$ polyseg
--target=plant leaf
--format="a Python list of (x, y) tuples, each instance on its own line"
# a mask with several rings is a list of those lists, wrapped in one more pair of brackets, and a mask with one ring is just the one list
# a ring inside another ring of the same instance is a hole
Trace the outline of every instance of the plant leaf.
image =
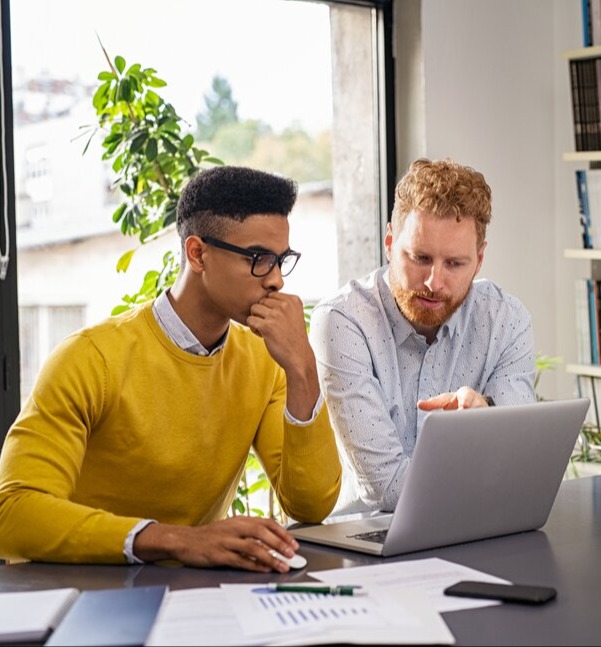
[(115, 211), (113, 214), (112, 219), (114, 223), (118, 222), (121, 218), (126, 208), (126, 204), (122, 203)]
[(149, 138), (145, 150), (146, 156), (149, 161), (153, 161), (156, 159), (158, 151), (158, 147), (156, 139), (152, 138)]
[(125, 59), (121, 56), (117, 55), (114, 60), (115, 66), (117, 70), (120, 74), (123, 73), (124, 68), (125, 70), (126, 63)]
[(117, 272), (125, 273), (130, 265), (131, 261), (136, 250), (132, 249), (124, 253), (119, 259), (117, 263), (116, 268)]

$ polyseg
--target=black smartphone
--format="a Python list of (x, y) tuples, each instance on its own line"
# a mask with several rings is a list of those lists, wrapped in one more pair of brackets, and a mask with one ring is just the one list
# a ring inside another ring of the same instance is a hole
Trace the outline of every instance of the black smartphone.
[(445, 595), (453, 596), (500, 600), (505, 602), (509, 602), (527, 604), (543, 604), (555, 598), (557, 593), (555, 589), (551, 587), (532, 585), (495, 583), (479, 581), (461, 581), (443, 590)]

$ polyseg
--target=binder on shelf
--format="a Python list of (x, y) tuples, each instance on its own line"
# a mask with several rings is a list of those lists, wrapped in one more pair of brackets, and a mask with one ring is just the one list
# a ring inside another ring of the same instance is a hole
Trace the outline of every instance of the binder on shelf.
[(589, 307), (589, 319), (591, 347), (591, 364), (599, 364), (599, 336), (598, 293), (596, 282), (594, 279), (587, 279), (587, 288)]
[(582, 19), (583, 29), (583, 46), (587, 47), (592, 45), (592, 37), (590, 7), (590, 0), (581, 0)]
[(575, 151), (582, 151), (584, 146), (583, 141), (583, 131), (581, 117), (580, 97), (579, 93), (578, 72), (577, 62), (574, 60), (569, 61), (570, 77), (570, 82), (572, 105), (572, 110), (573, 124)]
[(583, 97), (586, 114), (586, 125), (585, 150), (597, 150), (601, 149), (601, 122), (599, 106), (599, 93), (597, 80), (596, 59), (581, 59), (578, 63), (582, 69), (583, 87)]
[(577, 343), (577, 355), (578, 363), (583, 364), (592, 364), (591, 351), (591, 336), (589, 310), (587, 278), (575, 279), (575, 289), (574, 287), (575, 301), (576, 335)]
[(574, 141), (576, 151), (580, 152), (601, 150), (601, 68), (601, 57), (571, 59), (569, 64), (570, 80), (570, 89), (572, 102)]
[[(596, 95), (595, 100), (595, 114), (594, 119), (596, 120), (597, 132), (597, 139), (594, 143), (596, 144), (594, 148), (588, 150), (597, 150), (601, 149), (601, 58), (593, 58), (589, 60), (594, 76), (594, 83)], [(601, 0), (598, 0), (600, 6), (601, 8)]]
[(589, 76), (587, 67), (583, 62), (583, 58), (576, 61), (578, 72), (578, 89), (580, 97), (581, 115), (581, 120), (583, 133), (582, 140), (583, 151), (590, 150), (590, 126), (591, 114), (590, 99)]
[(582, 230), (583, 249), (589, 249), (593, 248), (590, 229), (591, 227), (589, 203), (586, 171), (580, 169), (575, 171), (576, 176), (577, 192), (580, 217), (580, 222)]

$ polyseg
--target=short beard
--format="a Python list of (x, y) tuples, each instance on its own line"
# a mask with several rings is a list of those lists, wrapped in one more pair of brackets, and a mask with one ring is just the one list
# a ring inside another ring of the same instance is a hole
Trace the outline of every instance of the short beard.
[[(398, 306), (401, 312), (410, 323), (414, 325), (429, 327), (439, 326), (449, 319), (452, 315), (463, 303), (467, 297), (468, 292), (455, 302), (450, 297), (446, 297), (428, 290), (417, 291), (409, 290), (391, 286), (391, 290)], [(417, 300), (421, 297), (438, 300), (444, 302), (444, 307), (433, 310), (422, 307)]]

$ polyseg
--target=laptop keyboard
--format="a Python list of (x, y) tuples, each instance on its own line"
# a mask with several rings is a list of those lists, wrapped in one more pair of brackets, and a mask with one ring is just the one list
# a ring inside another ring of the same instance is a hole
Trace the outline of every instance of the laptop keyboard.
[(383, 544), (387, 534), (388, 529), (383, 529), (379, 530), (371, 531), (350, 535), (349, 534), (349, 538), (358, 539), (371, 542)]

